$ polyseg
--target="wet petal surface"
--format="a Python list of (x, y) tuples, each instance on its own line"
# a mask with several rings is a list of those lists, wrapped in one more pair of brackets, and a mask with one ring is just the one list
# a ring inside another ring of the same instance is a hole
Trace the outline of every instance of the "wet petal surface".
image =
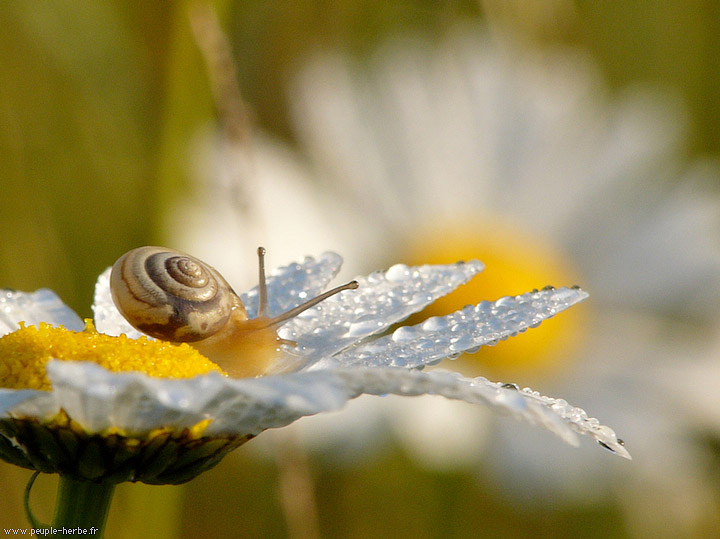
[(588, 297), (587, 292), (574, 288), (548, 289), (512, 297), (505, 297), (493, 302), (486, 301), (474, 306), (469, 306), (450, 315), (431, 318), (418, 325), (399, 328), (392, 333), (369, 343), (360, 345), (319, 363), (315, 367), (322, 367), (334, 363), (345, 366), (386, 366), (414, 368), (435, 364), (448, 357), (453, 357), (465, 352), (473, 352), (483, 345), (491, 345), (534, 327), (551, 317)]
[(446, 265), (423, 266), (413, 267), (397, 264), (384, 272), (376, 272), (366, 277), (358, 278), (359, 286), (357, 290), (342, 292), (291, 320), (280, 329), (280, 336), (298, 343), (298, 353), (311, 362), (336, 353), (362, 339), (375, 334), (419, 311), (437, 299), (465, 283), (482, 270), (483, 266), (479, 261)]
[(187, 380), (156, 379), (137, 373), (113, 373), (93, 364), (55, 361), (47, 366), (54, 389), (52, 393), (37, 391), (0, 391), (0, 414), (12, 413), (15, 417), (52, 417), (61, 409), (90, 432), (99, 432), (109, 428), (118, 428), (129, 433), (145, 433), (160, 425), (183, 429), (209, 418), (211, 422), (205, 431), (206, 435), (255, 435), (269, 428), (283, 427), (302, 417), (342, 408), (347, 401), (362, 394), (380, 395), (393, 394), (408, 396), (432, 394), (473, 403), (489, 405), (516, 418), (544, 427), (573, 445), (577, 445), (576, 433), (591, 436), (604, 447), (626, 458), (630, 456), (612, 430), (564, 400), (543, 396), (527, 388), (520, 390), (516, 385), (491, 382), (483, 378), (469, 379), (455, 373), (441, 371), (425, 372), (395, 368), (342, 368), (239, 380), (212, 374)]

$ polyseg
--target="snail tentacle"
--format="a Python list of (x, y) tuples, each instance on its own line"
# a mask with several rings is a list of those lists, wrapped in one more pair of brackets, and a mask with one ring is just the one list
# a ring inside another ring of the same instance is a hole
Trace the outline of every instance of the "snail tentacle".
[(266, 251), (264, 247), (258, 247), (257, 251), (258, 257), (258, 268), (259, 274), (258, 279), (259, 283), (258, 290), (258, 299), (259, 303), (258, 308), (258, 318), (267, 316), (268, 312), (267, 285), (266, 281), (264, 257)]

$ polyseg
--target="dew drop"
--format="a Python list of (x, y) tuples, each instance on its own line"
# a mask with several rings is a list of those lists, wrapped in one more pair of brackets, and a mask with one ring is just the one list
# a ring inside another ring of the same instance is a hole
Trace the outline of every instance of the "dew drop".
[(474, 346), (475, 342), (470, 335), (462, 335), (462, 336), (452, 339), (449, 349), (453, 351), (464, 351)]
[[(615, 433), (611, 428), (606, 426), (600, 425), (596, 431), (596, 435), (603, 438), (607, 444), (617, 444), (617, 437)], [(587, 422), (590, 423), (593, 418), (592, 418)]]
[(552, 409), (558, 413), (562, 415), (565, 415), (568, 409), (568, 403), (566, 400), (562, 399), (556, 399), (554, 403), (552, 405)]
[(421, 326), (423, 330), (428, 331), (441, 331), (447, 328), (447, 321), (445, 318), (437, 317), (431, 317), (426, 320)]
[(386, 280), (394, 282), (399, 282), (404, 281), (410, 278), (411, 273), (409, 267), (403, 264), (396, 264), (389, 268), (385, 274)]
[(392, 340), (395, 342), (408, 342), (414, 340), (416, 336), (416, 332), (410, 327), (404, 326), (397, 329), (392, 335)]

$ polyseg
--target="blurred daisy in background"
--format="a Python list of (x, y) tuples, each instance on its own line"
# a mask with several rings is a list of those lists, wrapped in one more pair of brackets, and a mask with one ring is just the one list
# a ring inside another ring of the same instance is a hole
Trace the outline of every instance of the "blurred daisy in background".
[(459, 410), (429, 398), (423, 411), (415, 405), (393, 423), (395, 433), (423, 463), (442, 468), (462, 465), (483, 468), (515, 498), (537, 506), (596, 501), (613, 495), (624, 502), (631, 528), (662, 532), (695, 533), (716, 522), (717, 492), (703, 475), (709, 457), (695, 436), (700, 419), (681, 404), (689, 391), (683, 384), (665, 384), (669, 369), (684, 370), (709, 354), (720, 292), (720, 253), (717, 240), (720, 200), (704, 185), (717, 177), (710, 164), (682, 162), (683, 115), (675, 100), (646, 88), (634, 88), (610, 96), (589, 59), (578, 50), (527, 50), (499, 34), (489, 37), (474, 28), (464, 28), (439, 45), (408, 38), (389, 42), (365, 65), (338, 54), (319, 55), (300, 72), (289, 93), (301, 144), (337, 202), (325, 208), (336, 228), (346, 224), (348, 243), (374, 261), (396, 259), (411, 263), (478, 258), (487, 265), (483, 273), (425, 316), (452, 311), (478, 298), (490, 298), (548, 284), (579, 283), (592, 294), (585, 308), (516, 339), (462, 358), (464, 370), (572, 396), (574, 402), (587, 402), (622, 431), (637, 457), (631, 466), (616, 466), (600, 455), (587, 458), (537, 436), (532, 443), (506, 422), (483, 437), (478, 428), (486, 422), (475, 410)]
[[(421, 314), (425, 317), (452, 312), (467, 304), (548, 285), (580, 284), (592, 294), (589, 303), (518, 338), (458, 359), (452, 368), (566, 396), (586, 405), (622, 432), (636, 458), (630, 466), (604, 455), (566, 448), (542, 434), (504, 422), (500, 425), (482, 411), (427, 396), (406, 404), (398, 399), (359, 399), (338, 415), (336, 428), (327, 428), (333, 417), (303, 419), (295, 427), (307, 445), (334, 461), (355, 462), (388, 446), (377, 425), (382, 423), (421, 465), (436, 470), (474, 470), (528, 509), (621, 503), (631, 532), (694, 534), (716, 524), (717, 490), (702, 476), (710, 455), (694, 434), (708, 425), (686, 404), (688, 388), (667, 378), (711, 354), (710, 332), (720, 291), (720, 253), (717, 246), (718, 200), (704, 185), (717, 176), (710, 164), (682, 162), (684, 119), (679, 104), (666, 95), (639, 87), (610, 96), (592, 62), (578, 49), (528, 50), (497, 33), (490, 37), (474, 28), (463, 28), (439, 44), (408, 38), (388, 42), (365, 64), (337, 53), (319, 54), (299, 72), (288, 92), (299, 140), (311, 166), (278, 142), (254, 136), (251, 151), (214, 134), (198, 137), (198, 178), (206, 185), (174, 216), (175, 245), (214, 262), (237, 285), (254, 281), (254, 247), (264, 243), (275, 263), (284, 263), (321, 245), (345, 253), (347, 277), (398, 260), (408, 263), (446, 263), (477, 258), (486, 264), (483, 274)], [(270, 433), (254, 447), (262, 451), (274, 438)], [(244, 266), (248, 275), (231, 274)]]

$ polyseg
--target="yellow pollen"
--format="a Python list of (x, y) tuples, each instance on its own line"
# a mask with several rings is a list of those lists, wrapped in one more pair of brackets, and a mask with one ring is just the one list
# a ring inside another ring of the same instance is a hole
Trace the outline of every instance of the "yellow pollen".
[[(212, 422), (212, 419), (205, 419), (181, 431), (170, 427), (160, 427), (147, 432), (139, 433), (134, 433), (118, 427), (112, 426), (94, 434), (104, 438), (108, 438), (114, 436), (120, 436), (125, 438), (124, 442), (126, 446), (136, 446), (145, 441), (151, 440), (160, 436), (172, 436), (177, 437), (182, 436), (190, 440), (194, 440), (202, 438), (206, 430)], [(44, 427), (57, 430), (64, 429), (79, 435), (89, 435), (88, 431), (70, 417), (65, 410), (61, 409), (56, 415), (41, 423)], [(136, 435), (139, 438), (131, 438)]]
[(114, 337), (99, 333), (95, 329), (91, 320), (86, 320), (85, 331), (76, 332), (42, 323), (38, 327), (20, 324), (20, 329), (0, 338), (0, 388), (50, 390), (51, 386), (46, 374), (46, 363), (51, 359), (94, 362), (114, 372), (137, 371), (154, 377), (173, 378), (188, 378), (213, 371), (222, 372), (220, 368), (187, 344), (177, 345), (147, 338), (131, 339), (124, 335)]
[[(549, 285), (567, 286), (581, 283), (565, 257), (530, 232), (512, 228), (494, 217), (491, 221), (449, 229), (438, 226), (428, 233), (417, 235), (419, 242), (410, 248), (408, 263), (451, 263), (461, 260), (478, 259), (485, 264), (485, 269), (467, 284), (439, 300), (411, 319), (408, 323), (417, 323), (429, 317), (448, 314), (465, 306), (485, 300), (493, 301), (502, 297), (516, 295)], [(492, 347), (483, 347), (477, 353), (463, 356), (460, 361), (461, 367), (468, 375), (481, 375), (500, 378), (521, 376), (524, 381), (528, 374), (540, 376), (553, 373), (554, 368), (570, 357), (570, 353), (576, 347), (583, 325), (583, 309), (570, 309), (557, 317), (543, 322), (540, 326)]]

